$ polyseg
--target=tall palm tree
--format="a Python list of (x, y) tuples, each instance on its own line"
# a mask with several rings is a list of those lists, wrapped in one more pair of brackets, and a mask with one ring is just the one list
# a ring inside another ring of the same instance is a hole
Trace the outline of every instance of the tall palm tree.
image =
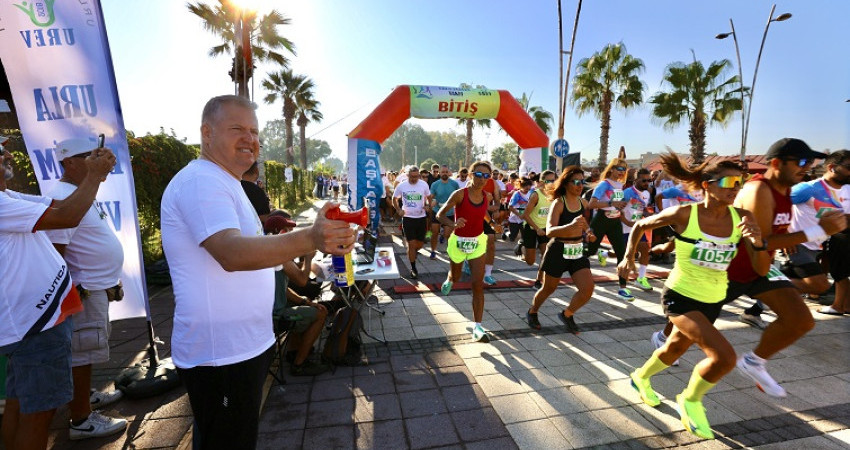
[(643, 101), (644, 84), (637, 75), (645, 69), (642, 59), (629, 55), (623, 42), (616, 44), (609, 44), (589, 58), (579, 60), (573, 80), (573, 91), (571, 100), (579, 117), (591, 111), (601, 122), (599, 165), (607, 164), (612, 107), (617, 107), (623, 110), (640, 105)]
[(714, 61), (707, 68), (694, 56), (694, 61), (689, 64), (674, 62), (666, 67), (662, 84), (669, 87), (669, 91), (656, 93), (649, 101), (653, 105), (652, 116), (666, 128), (674, 128), (684, 120), (688, 121), (689, 129), (690, 151), (694, 162), (702, 162), (705, 156), (706, 130), (708, 124), (719, 124), (724, 127), (730, 120), (733, 113), (742, 109), (738, 76), (734, 76), (724, 81), (723, 77), (732, 64), (729, 60)]
[(296, 98), (297, 122), (299, 129), (301, 160), (301, 168), (308, 168), (307, 155), (307, 148), (306, 127), (309, 122), (319, 122), (323, 119), (323, 115), (318, 109), (320, 102), (314, 99), (312, 89), (300, 98)]
[[(259, 17), (256, 11), (243, 10), (230, 0), (218, 0), (218, 4), (213, 6), (200, 2), (187, 4), (189, 11), (202, 19), (203, 27), (222, 39), (222, 43), (210, 49), (209, 56), (214, 57), (224, 54), (230, 55), (233, 51), (232, 65), (229, 74), (235, 84), (239, 95), (249, 98), (247, 81), (253, 77), (253, 59), (260, 61), (271, 61), (287, 68), (289, 61), (279, 50), (284, 50), (295, 56), (294, 44), (288, 39), (280, 35), (277, 27), (290, 24), (291, 20), (276, 10)], [(246, 37), (250, 42), (244, 43), (242, 37)], [(244, 49), (243, 44), (250, 45), (250, 49)]]
[(278, 72), (268, 74), (268, 78), (261, 83), (268, 93), (263, 100), (268, 104), (272, 104), (279, 99), (283, 101), (283, 113), (285, 125), (286, 143), (286, 164), (294, 164), (293, 147), (293, 122), (296, 116), (298, 103), (304, 103), (305, 97), (312, 96), (313, 82), (304, 75), (296, 75), (289, 69), (285, 69)]
[(546, 135), (549, 135), (553, 127), (553, 115), (549, 112), (539, 106), (530, 106), (530, 96), (523, 92), (522, 97), (515, 99), (518, 101), (525, 111), (535, 122)]
[[(467, 166), (472, 163), (473, 135), (473, 128), (476, 126), (490, 128), (491, 124), (491, 119), (474, 119), (470, 118), (466, 119), (460, 118), (457, 123), (460, 125), (465, 125), (466, 129), (466, 152), (464, 165)], [(462, 82), (459, 87), (462, 89), (472, 89), (471, 85)], [(486, 89), (486, 87), (481, 85), (477, 85), (476, 88), (481, 89)]]

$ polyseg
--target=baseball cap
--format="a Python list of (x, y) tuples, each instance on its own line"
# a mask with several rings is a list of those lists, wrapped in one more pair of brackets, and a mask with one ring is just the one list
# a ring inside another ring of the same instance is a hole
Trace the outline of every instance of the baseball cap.
[(286, 218), (281, 215), (270, 215), (266, 220), (264, 224), (264, 232), (267, 234), (278, 234), (291, 228), (294, 228), (298, 225), (290, 219)]
[(62, 161), (66, 158), (89, 152), (97, 148), (97, 144), (87, 139), (74, 138), (70, 139), (67, 139), (57, 143), (55, 150), (56, 158), (58, 161)]
[(814, 151), (802, 140), (794, 138), (783, 138), (772, 144), (764, 157), (768, 160), (777, 158), (782, 159), (790, 158), (801, 159), (824, 159), (828, 156), (823, 153)]

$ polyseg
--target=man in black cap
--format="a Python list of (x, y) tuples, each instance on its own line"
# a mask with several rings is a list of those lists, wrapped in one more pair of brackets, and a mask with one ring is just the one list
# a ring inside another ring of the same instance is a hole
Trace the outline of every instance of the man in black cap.
[[(761, 340), (754, 350), (746, 353), (738, 360), (737, 367), (744, 374), (753, 380), (762, 391), (771, 396), (781, 398), (786, 396), (785, 390), (770, 376), (765, 367), (766, 360), (792, 344), (814, 327), (814, 320), (800, 293), (788, 279), (777, 268), (771, 268), (767, 275), (761, 277), (753, 271), (748, 252), (739, 250), (728, 269), (729, 285), (724, 303), (729, 303), (744, 294), (759, 301), (741, 315), (741, 321), (764, 329)], [(832, 235), (846, 228), (846, 217), (839, 211), (833, 211), (822, 215), (817, 225), (792, 233), (787, 232), (792, 216), (792, 203), (790, 195), (790, 188), (801, 181), (816, 159), (824, 159), (827, 155), (813, 151), (802, 139), (784, 138), (773, 144), (767, 152), (768, 168), (763, 175), (756, 175), (748, 181), (737, 195), (734, 206), (751, 211), (764, 237), (763, 249), (772, 252)], [(767, 325), (759, 317), (762, 311), (761, 302), (771, 308), (778, 318)], [(652, 342), (657, 346), (664, 343), (663, 333), (655, 333)]]

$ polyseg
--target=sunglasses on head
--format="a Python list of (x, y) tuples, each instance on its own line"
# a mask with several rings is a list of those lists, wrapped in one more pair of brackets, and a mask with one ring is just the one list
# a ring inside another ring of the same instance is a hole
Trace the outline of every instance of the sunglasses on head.
[(744, 180), (743, 176), (727, 176), (717, 179), (712, 179), (707, 181), (710, 183), (717, 182), (718, 187), (727, 189), (732, 188), (740, 188), (742, 185)]
[(783, 159), (783, 161), (789, 161), (796, 162), (797, 166), (802, 168), (806, 166), (812, 160), (805, 158), (798, 159), (790, 158), (788, 159)]
[(478, 171), (476, 171), (472, 173), (476, 178), (480, 178), (489, 179), (491, 176), (491, 174)]
[(568, 182), (574, 185), (577, 186), (585, 185), (586, 183), (587, 182), (583, 179), (576, 179), (572, 180), (568, 180), (570, 181)]

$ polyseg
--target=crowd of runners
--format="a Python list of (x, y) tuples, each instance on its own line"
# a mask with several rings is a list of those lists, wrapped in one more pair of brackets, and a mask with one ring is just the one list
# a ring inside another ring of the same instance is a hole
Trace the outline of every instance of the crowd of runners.
[[(779, 398), (787, 395), (766, 369), (767, 360), (799, 339), (816, 325), (804, 298), (834, 290), (834, 302), (817, 310), (822, 315), (850, 315), (850, 246), (846, 214), (850, 213), (850, 151), (816, 152), (800, 139), (783, 138), (772, 145), (765, 155), (767, 170), (752, 176), (745, 165), (727, 159), (690, 166), (672, 152), (660, 158), (661, 170), (631, 167), (624, 159), (615, 158), (602, 170), (568, 166), (559, 174), (549, 170), (538, 173), (502, 173), (484, 160), (453, 173), (448, 166), (410, 167), (383, 174), (385, 194), (380, 203), (384, 223), (398, 222), (407, 247), (408, 278), (418, 280), (417, 259), (423, 247), (431, 260), (443, 251), (451, 266), (439, 290), (446, 296), (465, 273), (471, 285), (473, 314), (472, 340), (486, 343), (491, 339), (482, 324), (485, 302), (484, 286), (498, 283), (492, 275), (497, 239), (516, 243), (513, 252), (530, 266), (538, 265), (532, 303), (525, 316), (529, 327), (540, 330), (539, 311), (568, 272), (575, 292), (559, 316), (567, 332), (579, 334), (576, 313), (591, 299), (595, 286), (590, 265), (607, 266), (609, 255), (617, 258), (618, 299), (633, 301), (632, 286), (647, 292), (654, 290), (647, 277), (649, 262), (674, 263), (660, 293), (661, 309), (668, 320), (666, 327), (650, 336), (656, 350), (643, 365), (630, 374), (632, 385), (644, 403), (654, 407), (661, 403), (651, 386), (651, 377), (672, 365), (695, 343), (706, 355), (695, 367), (687, 385), (675, 399), (686, 430), (703, 438), (714, 438), (702, 404), (703, 395), (736, 367), (768, 395)], [(739, 316), (742, 322), (764, 330), (757, 347), (739, 356), (714, 324), (723, 306), (746, 295), (754, 303)], [(777, 317), (769, 323), (760, 318), (766, 307)]]

